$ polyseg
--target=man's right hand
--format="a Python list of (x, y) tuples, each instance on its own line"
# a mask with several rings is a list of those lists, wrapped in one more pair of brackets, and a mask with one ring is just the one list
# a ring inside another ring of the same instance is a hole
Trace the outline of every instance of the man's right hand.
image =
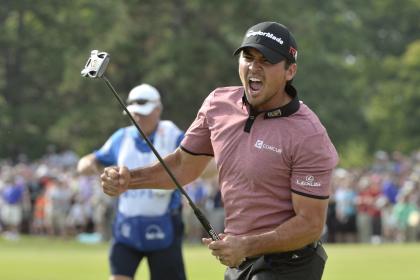
[(128, 185), (131, 178), (130, 173), (127, 167), (123, 166), (120, 167), (116, 166), (112, 166), (110, 167), (106, 167), (100, 177), (101, 179), (101, 183), (104, 193), (110, 196), (117, 196), (119, 195), (128, 189)]

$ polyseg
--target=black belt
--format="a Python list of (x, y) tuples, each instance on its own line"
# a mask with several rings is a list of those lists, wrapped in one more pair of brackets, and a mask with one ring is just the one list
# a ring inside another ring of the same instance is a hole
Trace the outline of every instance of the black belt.
[[(248, 258), (236, 268), (229, 268), (224, 275), (231, 274), (237, 278), (231, 278), (232, 279), (253, 279), (252, 276), (262, 272), (260, 276), (267, 275), (278, 275), (285, 269), (294, 269), (299, 266), (303, 266), (314, 257), (319, 256), (323, 261), (324, 266), (327, 256), (321, 242), (317, 241), (309, 244), (299, 249), (290, 251), (273, 253)], [(264, 271), (268, 271), (268, 274), (265, 274)], [(260, 279), (269, 279), (264, 277)]]
[[(292, 257), (294, 255), (298, 255), (298, 256), (303, 253), (311, 251), (316, 251), (317, 248), (321, 245), (322, 245), (321, 241), (316, 241), (314, 242), (309, 244), (299, 249), (293, 250), (291, 251), (279, 252), (264, 254), (266, 256), (288, 257)], [(260, 254), (259, 256), (247, 257), (246, 260), (253, 260), (258, 258), (262, 256)]]
[(304, 247), (303, 249), (307, 247), (315, 249), (323, 243), (320, 241), (316, 241), (314, 242), (309, 244)]

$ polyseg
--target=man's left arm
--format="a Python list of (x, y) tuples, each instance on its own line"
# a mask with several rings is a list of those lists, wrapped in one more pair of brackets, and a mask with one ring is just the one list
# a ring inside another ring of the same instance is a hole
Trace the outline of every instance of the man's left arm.
[(321, 237), (325, 223), (328, 205), (328, 199), (318, 199), (292, 193), (292, 201), (294, 210), (296, 215), (272, 231), (252, 236), (244, 237), (244, 244), (246, 249), (245, 254), (248, 256), (259, 255), (267, 253), (281, 252), (295, 250), (303, 247), (311, 243), (316, 241)]

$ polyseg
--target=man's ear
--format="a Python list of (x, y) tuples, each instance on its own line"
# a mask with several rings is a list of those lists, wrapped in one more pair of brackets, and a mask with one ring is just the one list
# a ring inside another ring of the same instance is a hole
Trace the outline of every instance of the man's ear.
[(296, 74), (297, 70), (297, 64), (295, 63), (291, 63), (286, 72), (286, 78), (288, 81), (293, 80), (293, 79)]

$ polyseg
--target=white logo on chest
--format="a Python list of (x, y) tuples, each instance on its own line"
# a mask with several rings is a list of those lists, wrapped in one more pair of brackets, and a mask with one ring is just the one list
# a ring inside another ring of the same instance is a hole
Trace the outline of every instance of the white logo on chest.
[(280, 154), (282, 153), (282, 149), (269, 145), (264, 143), (263, 140), (257, 140), (254, 146), (259, 149), (264, 149), (273, 151)]

